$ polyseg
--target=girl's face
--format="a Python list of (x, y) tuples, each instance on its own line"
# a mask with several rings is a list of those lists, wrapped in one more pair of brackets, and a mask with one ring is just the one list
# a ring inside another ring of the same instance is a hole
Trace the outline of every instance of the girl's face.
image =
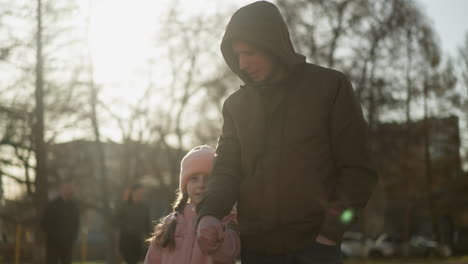
[(208, 179), (208, 175), (206, 174), (193, 174), (189, 179), (186, 186), (187, 192), (188, 195), (192, 203), (197, 204), (201, 201), (203, 193), (204, 193), (207, 183)]

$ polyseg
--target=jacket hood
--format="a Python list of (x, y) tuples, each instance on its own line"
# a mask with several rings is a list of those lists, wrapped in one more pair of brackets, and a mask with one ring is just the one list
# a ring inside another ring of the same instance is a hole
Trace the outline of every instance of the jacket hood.
[(264, 1), (258, 1), (243, 7), (236, 11), (231, 18), (226, 28), (221, 44), (221, 51), (226, 62), (230, 69), (240, 77), (244, 82), (249, 83), (251, 79), (239, 69), (237, 56), (233, 53), (232, 44), (233, 40), (242, 40), (250, 43), (272, 54), (278, 58), (280, 62), (287, 66), (288, 70), (292, 70), (294, 66), (305, 62), (305, 56), (296, 53), (292, 44), (287, 26), (278, 9), (274, 4)]

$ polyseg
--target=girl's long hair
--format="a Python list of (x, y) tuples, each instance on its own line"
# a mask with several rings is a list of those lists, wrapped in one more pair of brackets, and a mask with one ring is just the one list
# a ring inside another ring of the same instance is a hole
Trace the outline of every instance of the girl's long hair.
[(185, 207), (189, 199), (187, 192), (183, 193), (179, 190), (176, 191), (177, 195), (176, 199), (172, 205), (172, 213), (168, 217), (170, 218), (165, 217), (161, 219), (157, 225), (155, 226), (155, 230), (152, 237), (148, 240), (150, 241), (154, 240), (159, 247), (164, 248), (168, 248), (171, 250), (175, 248), (175, 232), (177, 223), (176, 219), (178, 214), (182, 214)]

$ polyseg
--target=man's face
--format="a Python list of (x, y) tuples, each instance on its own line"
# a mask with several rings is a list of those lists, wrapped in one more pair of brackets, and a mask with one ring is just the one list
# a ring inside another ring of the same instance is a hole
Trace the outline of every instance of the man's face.
[(253, 81), (257, 83), (269, 80), (275, 80), (279, 76), (278, 67), (272, 57), (272, 56), (267, 53), (244, 41), (238, 41), (233, 41), (232, 47), (234, 52), (237, 56), (240, 70), (244, 71)]
[(142, 188), (135, 189), (132, 193), (132, 198), (134, 202), (138, 202), (143, 200), (145, 191), (144, 188), (140, 187)]
[(72, 184), (68, 183), (65, 183), (60, 186), (60, 195), (61, 195), (63, 199), (67, 200), (73, 198), (74, 194), (74, 189)]

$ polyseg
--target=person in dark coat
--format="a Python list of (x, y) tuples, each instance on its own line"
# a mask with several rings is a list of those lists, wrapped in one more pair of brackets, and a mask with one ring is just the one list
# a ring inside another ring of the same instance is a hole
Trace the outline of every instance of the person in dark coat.
[(341, 263), (340, 243), (343, 234), (356, 219), (367, 202), (377, 181), (377, 175), (371, 162), (368, 147), (368, 128), (360, 104), (349, 80), (343, 73), (306, 62), (305, 57), (294, 50), (285, 21), (274, 4), (264, 1), (259, 1), (242, 7), (234, 13), (226, 28), (221, 44), (221, 52), (228, 66), (244, 83), (239, 89), (227, 98), (223, 106), (223, 124), (216, 151), (216, 157), (205, 197), (198, 206), (199, 214), (198, 234), (210, 232), (200, 229), (211, 229), (212, 237), (198, 236), (200, 246), (206, 245), (205, 251), (219, 239), (215, 226), (217, 222), (229, 213), (236, 201), (241, 241), (242, 264), (257, 263)]
[(59, 192), (59, 196), (48, 202), (40, 224), (46, 235), (46, 254), (47, 264), (71, 264), (71, 261), (73, 245), (77, 237), (78, 233), (80, 217), (78, 206), (74, 199), (74, 190), (72, 184), (69, 183), (65, 183), (60, 186)]
[(129, 264), (135, 264), (144, 257), (146, 250), (144, 240), (150, 237), (151, 229), (151, 225), (149, 211), (146, 205), (142, 202), (144, 194), (144, 187), (140, 184), (134, 184), (124, 195), (124, 200), (122, 206), (117, 211), (116, 217), (120, 232), (119, 237), (119, 247), (120, 253), (125, 262)]

